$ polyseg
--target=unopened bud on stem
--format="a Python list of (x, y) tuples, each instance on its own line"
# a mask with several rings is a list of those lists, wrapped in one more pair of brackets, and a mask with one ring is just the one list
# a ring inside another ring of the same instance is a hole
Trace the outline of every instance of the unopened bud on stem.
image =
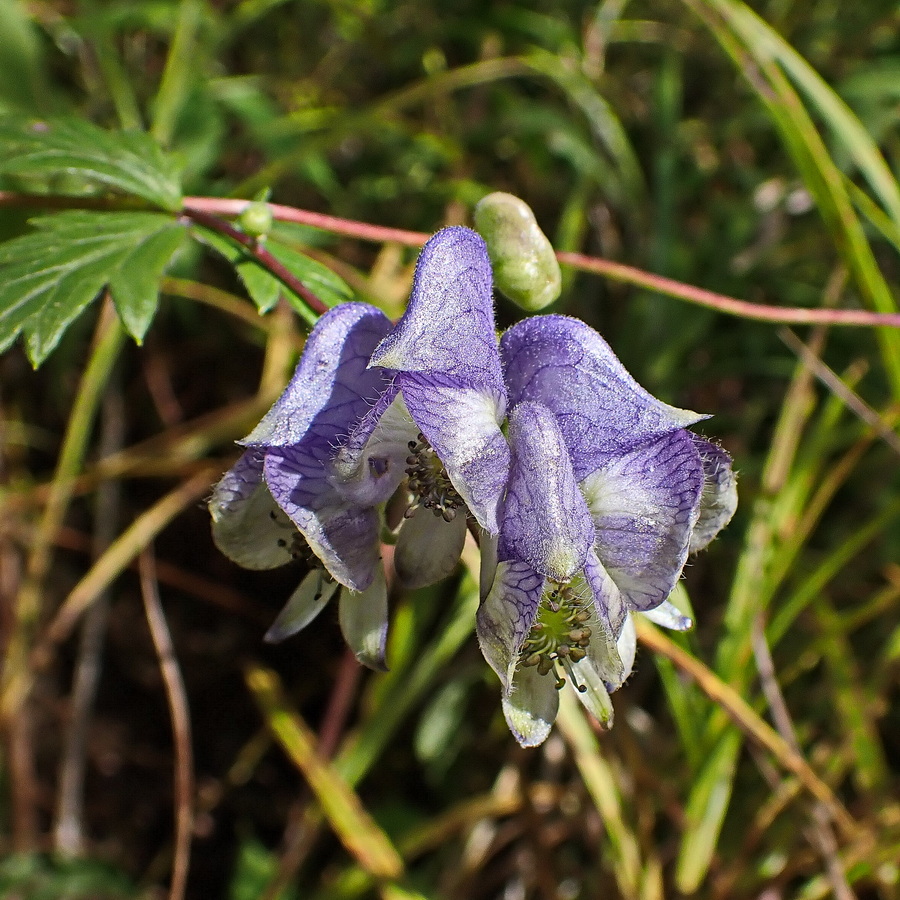
[(493, 269), (495, 285), (508, 298), (524, 309), (531, 311), (542, 309), (557, 299), (561, 290), (561, 273), (552, 245), (539, 227), (529, 206), (520, 198), (504, 192), (495, 192), (484, 197), (476, 206), (474, 212), (475, 227), (485, 240)]

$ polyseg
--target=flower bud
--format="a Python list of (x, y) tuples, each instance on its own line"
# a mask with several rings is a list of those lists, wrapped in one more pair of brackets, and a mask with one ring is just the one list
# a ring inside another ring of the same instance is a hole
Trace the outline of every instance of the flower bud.
[(272, 211), (266, 202), (255, 201), (248, 204), (240, 215), (239, 224), (244, 233), (253, 238), (261, 238), (266, 236), (272, 227), (273, 220)]
[(561, 273), (552, 245), (539, 227), (529, 206), (520, 198), (504, 192), (494, 192), (483, 198), (476, 206), (474, 212), (475, 227), (485, 240), (493, 269), (495, 285), (504, 295), (524, 309), (531, 311), (542, 309), (557, 299), (561, 290)]

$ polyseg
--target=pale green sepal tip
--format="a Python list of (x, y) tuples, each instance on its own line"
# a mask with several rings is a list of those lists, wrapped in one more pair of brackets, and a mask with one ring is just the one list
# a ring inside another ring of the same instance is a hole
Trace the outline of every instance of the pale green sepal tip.
[(376, 671), (387, 671), (385, 657), (388, 623), (387, 587), (382, 566), (379, 562), (371, 585), (362, 592), (354, 592), (345, 587), (341, 592), (339, 607), (339, 622), (345, 640), (361, 664)]
[(301, 582), (264, 636), (264, 640), (269, 643), (277, 643), (298, 632), (312, 622), (335, 594), (339, 586), (337, 582), (330, 580), (322, 570), (317, 569), (309, 572)]
[(583, 705), (597, 721), (607, 729), (612, 728), (614, 716), (613, 706), (608, 692), (599, 674), (588, 658), (567, 667), (577, 696)]
[(544, 308), (556, 300), (561, 292), (561, 272), (551, 243), (539, 227), (531, 209), (524, 201), (514, 195), (502, 192), (495, 192), (486, 196), (476, 205), (473, 215), (475, 227), (484, 239), (492, 265), (495, 285), (504, 295), (525, 310), (536, 311)]

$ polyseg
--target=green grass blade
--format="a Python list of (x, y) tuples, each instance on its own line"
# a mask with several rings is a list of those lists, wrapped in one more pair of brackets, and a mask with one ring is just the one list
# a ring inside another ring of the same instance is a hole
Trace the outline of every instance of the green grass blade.
[(400, 855), (387, 836), (366, 810), (359, 798), (333, 765), (321, 758), (317, 752), (315, 735), (295, 711), (289, 707), (277, 675), (270, 670), (254, 667), (247, 672), (247, 682), (268, 726), (291, 760), (301, 771), (315, 794), (323, 812), (346, 848), (367, 872), (377, 878), (395, 879), (401, 875), (404, 867)]

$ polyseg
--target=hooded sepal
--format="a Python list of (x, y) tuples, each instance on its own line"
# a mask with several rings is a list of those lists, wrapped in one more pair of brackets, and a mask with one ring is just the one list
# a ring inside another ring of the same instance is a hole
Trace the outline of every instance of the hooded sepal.
[(576, 476), (580, 481), (611, 456), (619, 455), (651, 439), (698, 422), (707, 416), (669, 406), (653, 397), (635, 381), (599, 334), (581, 321), (560, 315), (527, 318), (508, 330), (502, 337), (500, 348), (510, 405), (529, 400), (544, 404), (554, 412), (570, 452)]
[(338, 305), (323, 316), (310, 334), (292, 379), (274, 405), (242, 443), (247, 446), (268, 447), (283, 447), (312, 442), (323, 444), (331, 450), (365, 414), (387, 388), (391, 379), (389, 371), (368, 369), (368, 361), (376, 345), (390, 331), (391, 323), (381, 310), (364, 303), (350, 302)]
[(408, 308), (394, 329), (378, 346), (371, 358), (371, 365), (390, 368), (398, 371), (448, 375), (460, 383), (487, 387), (502, 395), (504, 391), (494, 323), (491, 267), (484, 241), (477, 233), (467, 228), (455, 226), (439, 230), (424, 246), (418, 259)]
[(403, 317), (372, 354), (370, 365), (394, 370), (412, 419), (441, 459), (453, 485), (482, 527), (492, 533), (497, 533), (496, 508), (505, 484), (509, 460), (508, 449), (500, 427), (506, 412), (506, 397), (494, 324), (491, 267), (483, 239), (468, 228), (452, 227), (439, 231), (426, 244), (419, 257), (409, 304)]

